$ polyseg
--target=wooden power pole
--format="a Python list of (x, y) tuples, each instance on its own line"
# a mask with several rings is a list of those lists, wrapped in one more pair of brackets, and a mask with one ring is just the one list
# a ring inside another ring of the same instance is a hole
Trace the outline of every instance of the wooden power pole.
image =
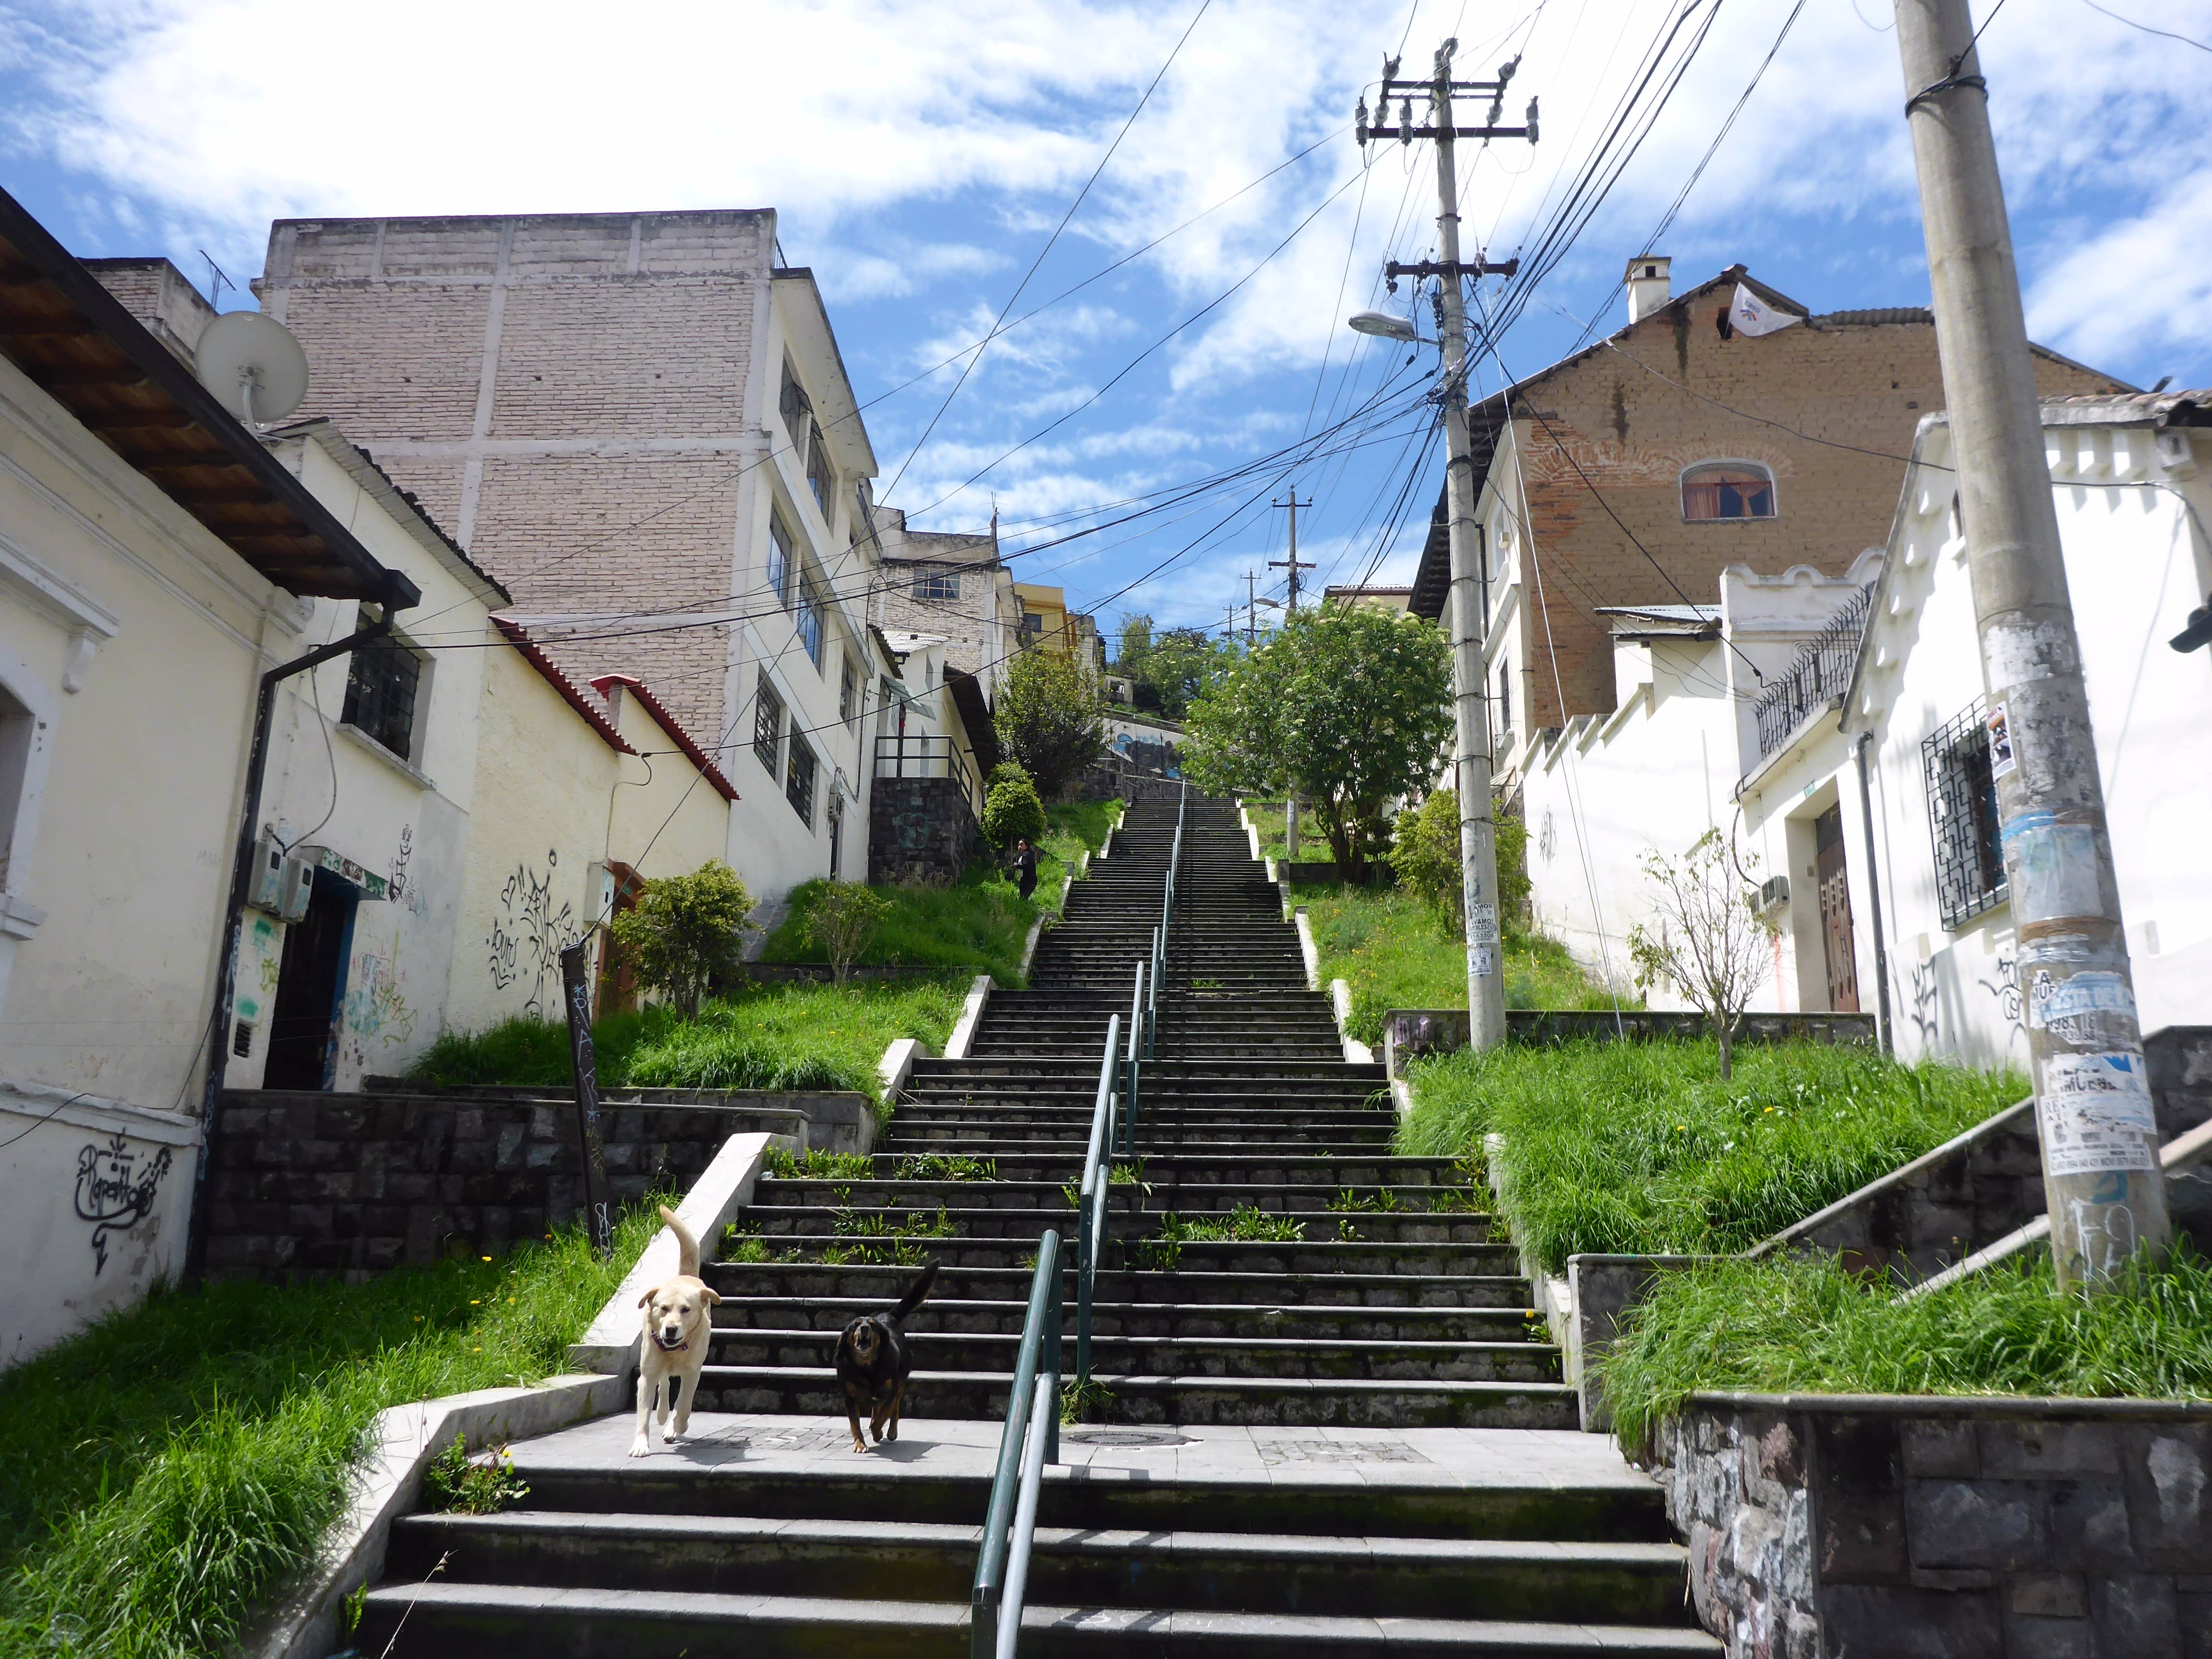
[(2061, 1284), (2094, 1285), (2112, 1279), (2136, 1250), (2163, 1251), (2172, 1233), (2080, 655), (2045, 453), (2039, 407), (2008, 225), (1966, 0), (1896, 0), (1895, 13), (1922, 204), (1942, 376), (1988, 699), (1987, 724), (2041, 1142), (2052, 1259)]

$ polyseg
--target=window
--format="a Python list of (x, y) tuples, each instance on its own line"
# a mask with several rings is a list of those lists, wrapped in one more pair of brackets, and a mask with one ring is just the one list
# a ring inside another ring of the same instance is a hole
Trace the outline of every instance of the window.
[(787, 359), (784, 364), (779, 399), (779, 410), (784, 424), (794, 444), (799, 441), (806, 431), (811, 415), (811, 403)]
[(802, 576), (799, 583), (799, 597), (796, 615), (798, 635), (807, 654), (817, 668), (821, 666), (825, 603), (811, 577)]
[(858, 701), (859, 695), (857, 678), (854, 664), (848, 652), (842, 659), (839, 705), (840, 719), (849, 727), (854, 726), (859, 715)]
[(347, 687), (341, 719), (404, 761), (413, 760), (416, 714), (422, 668), (422, 659), (405, 643), (389, 638), (356, 648), (350, 654)]
[(1512, 732), (1511, 670), (1510, 663), (1501, 664), (1498, 677), (1498, 703), (1502, 749), (1510, 750), (1512, 745)]
[(826, 520), (830, 511), (830, 501), (834, 489), (834, 478), (820, 430), (817, 427), (810, 439), (807, 447), (806, 475), (810, 487)]
[(917, 599), (927, 601), (950, 601), (958, 599), (960, 592), (960, 578), (957, 567), (925, 566), (914, 584), (913, 592)]
[(792, 602), (793, 590), (791, 579), (794, 563), (789, 532), (786, 529), (780, 515), (772, 511), (768, 569), (768, 584), (779, 603), (788, 609)]
[(811, 826), (817, 768), (815, 758), (806, 743), (794, 733), (789, 746), (785, 787), (787, 797), (804, 823)]
[(1939, 902), (1946, 929), (1954, 929), (2006, 898), (2007, 888), (1999, 835), (1996, 799), (1984, 708), (1979, 699), (1923, 742)]
[(1682, 476), (1682, 508), (1684, 519), (1692, 521), (1722, 521), (1776, 517), (1774, 486), (1771, 473), (1764, 466), (1746, 463), (1727, 463), (1692, 467)]
[(756, 697), (756, 719), (753, 750), (772, 781), (778, 774), (778, 749), (784, 710), (783, 703), (769, 683), (764, 670), (758, 679)]

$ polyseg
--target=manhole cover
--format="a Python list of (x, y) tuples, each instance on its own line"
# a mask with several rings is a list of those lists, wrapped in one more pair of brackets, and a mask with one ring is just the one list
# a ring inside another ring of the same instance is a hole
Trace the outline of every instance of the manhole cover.
[(1095, 1446), (1121, 1448), (1167, 1446), (1195, 1443), (1191, 1438), (1166, 1429), (1153, 1430), (1137, 1428), (1102, 1428), (1066, 1431), (1063, 1438)]

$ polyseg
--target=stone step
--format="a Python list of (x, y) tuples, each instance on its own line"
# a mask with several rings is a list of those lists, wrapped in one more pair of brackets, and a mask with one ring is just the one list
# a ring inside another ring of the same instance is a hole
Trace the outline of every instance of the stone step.
[[(1347, 1161), (1328, 1156), (1278, 1156), (1233, 1152), (1222, 1156), (1168, 1152), (1149, 1154), (1142, 1161), (1143, 1177), (1158, 1192), (1170, 1188), (1257, 1187), (1322, 1187), (1332, 1192), (1348, 1186), (1361, 1190), (1388, 1185), (1405, 1193), (1466, 1186), (1468, 1171), (1454, 1159), (1382, 1152)], [(1054, 1185), (1080, 1173), (1080, 1153), (1071, 1166), (1060, 1153), (1018, 1148), (984, 1154), (1007, 1181), (1048, 1182)], [(897, 1179), (905, 1155), (884, 1151), (873, 1156), (878, 1179)]]
[[(1531, 1288), (1517, 1273), (1346, 1272), (1303, 1276), (1184, 1267), (1173, 1273), (1130, 1271), (1110, 1261), (1102, 1265), (1094, 1282), (1094, 1300), (1138, 1306), (1282, 1306), (1528, 1310), (1532, 1305)], [(708, 1261), (702, 1274), (721, 1295), (860, 1300), (887, 1309), (903, 1294), (916, 1273), (915, 1267), (856, 1262), (836, 1264), (781, 1260), (764, 1262)], [(944, 1264), (933, 1290), (933, 1298), (1025, 1304), (1034, 1273), (1030, 1266)], [(1065, 1298), (1072, 1307), (1075, 1298), (1071, 1245)]]
[[(741, 1235), (770, 1240), (790, 1235), (832, 1236), (848, 1231), (839, 1222), (858, 1218), (890, 1231), (949, 1224), (962, 1238), (1006, 1237), (1020, 1239), (1032, 1248), (1046, 1228), (1070, 1229), (1078, 1218), (1077, 1208), (1059, 1191), (1050, 1195), (1054, 1201), (1028, 1208), (874, 1202), (857, 1190), (848, 1205), (755, 1204), (738, 1224)], [(1491, 1217), (1472, 1212), (1423, 1213), (1330, 1211), (1267, 1212), (1304, 1227), (1308, 1239), (1346, 1239), (1346, 1224), (1355, 1230), (1348, 1238), (1370, 1243), (1489, 1243), (1495, 1230)], [(1160, 1226), (1164, 1212), (1158, 1209), (1139, 1210), (1133, 1189), (1115, 1188), (1107, 1219), (1110, 1236), (1127, 1242), (1149, 1235)]]
[[(1190, 1214), (1203, 1204), (1220, 1212), (1247, 1205), (1266, 1211), (1331, 1219), (1342, 1213), (1361, 1218), (1436, 1216), (1490, 1224), (1490, 1215), (1469, 1188), (1419, 1186), (1359, 1187), (1310, 1182), (1174, 1187), (1175, 1202), (1164, 1207)], [(840, 1181), (823, 1177), (763, 1177), (756, 1186), (753, 1209), (805, 1205), (860, 1208), (887, 1206), (933, 1210), (941, 1206), (957, 1211), (989, 1208), (1066, 1212), (1063, 1194), (1074, 1177), (1066, 1182), (1002, 1179)], [(1381, 1202), (1385, 1193), (1395, 1209), (1346, 1210), (1330, 1207), (1346, 1192), (1359, 1201)], [(1115, 1182), (1111, 1189), (1117, 1213), (1136, 1200), (1131, 1182)], [(1154, 1182), (1149, 1168), (1140, 1179), (1157, 1192), (1165, 1190), (1165, 1182)], [(1441, 1200), (1443, 1207), (1431, 1209), (1431, 1200)]]
[[(1470, 1427), (1572, 1430), (1579, 1421), (1576, 1391), (1559, 1382), (1392, 1381), (1352, 1378), (1235, 1378), (1108, 1373), (1094, 1369), (1093, 1380), (1110, 1398), (1098, 1398), (1091, 1420), (1119, 1424), (1262, 1425), (1280, 1426)], [(834, 1370), (827, 1367), (726, 1366), (710, 1363), (702, 1370), (697, 1402), (703, 1410), (842, 1418), (846, 1407)], [(1003, 1419), (1009, 1375), (993, 1371), (939, 1372), (916, 1369), (908, 1382), (907, 1410), (915, 1416)]]
[[(1103, 1266), (1180, 1273), (1286, 1275), (1413, 1273), (1486, 1277), (1508, 1274), (1517, 1268), (1517, 1255), (1512, 1245), (1406, 1241), (1346, 1241), (1334, 1237), (1298, 1240), (1186, 1240), (1170, 1248), (1125, 1235), (1118, 1227), (1109, 1233)], [(1030, 1261), (1037, 1249), (1038, 1237), (912, 1236), (897, 1242), (889, 1237), (820, 1231), (763, 1234), (759, 1241), (778, 1261), (819, 1261), (824, 1255), (918, 1267), (933, 1258), (943, 1267), (985, 1267)]]
[[(1549, 1620), (1610, 1625), (1662, 1624), (1678, 1613), (1686, 1578), (1686, 1553), (1674, 1544), (1424, 1539), (1039, 1527), (1035, 1535), (1028, 1580), (1030, 1597), (1049, 1604), (1343, 1617), (1387, 1607), (1394, 1619)], [(528, 1510), (488, 1516), (408, 1516), (392, 1533), (391, 1568), (396, 1578), (519, 1587), (535, 1584), (716, 1595), (831, 1598), (860, 1590), (869, 1601), (963, 1602), (972, 1582), (981, 1526), (881, 1518), (854, 1520)]]
[[(1529, 1311), (1518, 1308), (1360, 1308), (1311, 1303), (1286, 1305), (1177, 1304), (1148, 1304), (1094, 1301), (1091, 1326), (1097, 1337), (1216, 1339), (1248, 1336), (1331, 1341), (1510, 1342), (1528, 1340), (1532, 1327)], [(852, 1320), (881, 1311), (884, 1302), (860, 1297), (747, 1296), (728, 1295), (713, 1310), (716, 1329), (841, 1332)], [(1018, 1300), (955, 1300), (933, 1296), (914, 1319), (915, 1327), (951, 1333), (1018, 1335), (1023, 1328), (1026, 1303)]]

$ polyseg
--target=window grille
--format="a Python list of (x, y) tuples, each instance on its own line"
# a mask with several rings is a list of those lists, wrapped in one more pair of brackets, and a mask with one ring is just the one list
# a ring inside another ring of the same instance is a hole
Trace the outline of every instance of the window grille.
[(850, 728), (858, 717), (858, 684), (854, 664), (848, 653), (842, 659), (839, 704), (840, 719)]
[(1762, 757), (1776, 751), (1806, 718), (1847, 689), (1869, 614), (1875, 584), (1868, 584), (1844, 605), (1815, 637), (1801, 647), (1787, 670), (1756, 700), (1754, 710)]
[(810, 577), (802, 577), (799, 584), (799, 598), (796, 613), (796, 624), (799, 638), (808, 656), (817, 667), (821, 666), (824, 621), (824, 603), (817, 587)]
[(807, 450), (806, 475), (810, 487), (825, 519), (830, 514), (834, 480), (820, 430), (817, 428), (808, 441)]
[(811, 826), (817, 769), (815, 758), (806, 743), (794, 734), (789, 745), (786, 781), (786, 795), (804, 823)]
[(796, 445), (805, 431), (811, 415), (811, 403), (787, 360), (784, 364), (779, 400), (779, 411), (787, 430)]
[(780, 605), (788, 609), (792, 602), (793, 592), (791, 577), (794, 563), (790, 538), (780, 515), (772, 512), (767, 574), (769, 586)]
[(421, 659), (404, 645), (388, 638), (384, 641), (357, 647), (350, 654), (347, 687), (341, 719), (403, 760), (412, 760), (416, 710), (422, 665)]
[(1982, 700), (1978, 699), (1922, 743), (1939, 902), (1945, 928), (1952, 929), (2004, 900), (2007, 891), (1999, 830), (1996, 799)]
[(1682, 488), (1684, 518), (1692, 521), (1720, 521), (1776, 517), (1773, 479), (1765, 468), (1748, 465), (1706, 466), (1685, 475)]
[(925, 566), (914, 583), (913, 591), (915, 599), (925, 601), (957, 601), (960, 595), (960, 577), (957, 567)]
[(777, 775), (779, 743), (784, 711), (783, 703), (771, 686), (763, 670), (758, 680), (756, 698), (756, 719), (753, 750), (772, 780)]

